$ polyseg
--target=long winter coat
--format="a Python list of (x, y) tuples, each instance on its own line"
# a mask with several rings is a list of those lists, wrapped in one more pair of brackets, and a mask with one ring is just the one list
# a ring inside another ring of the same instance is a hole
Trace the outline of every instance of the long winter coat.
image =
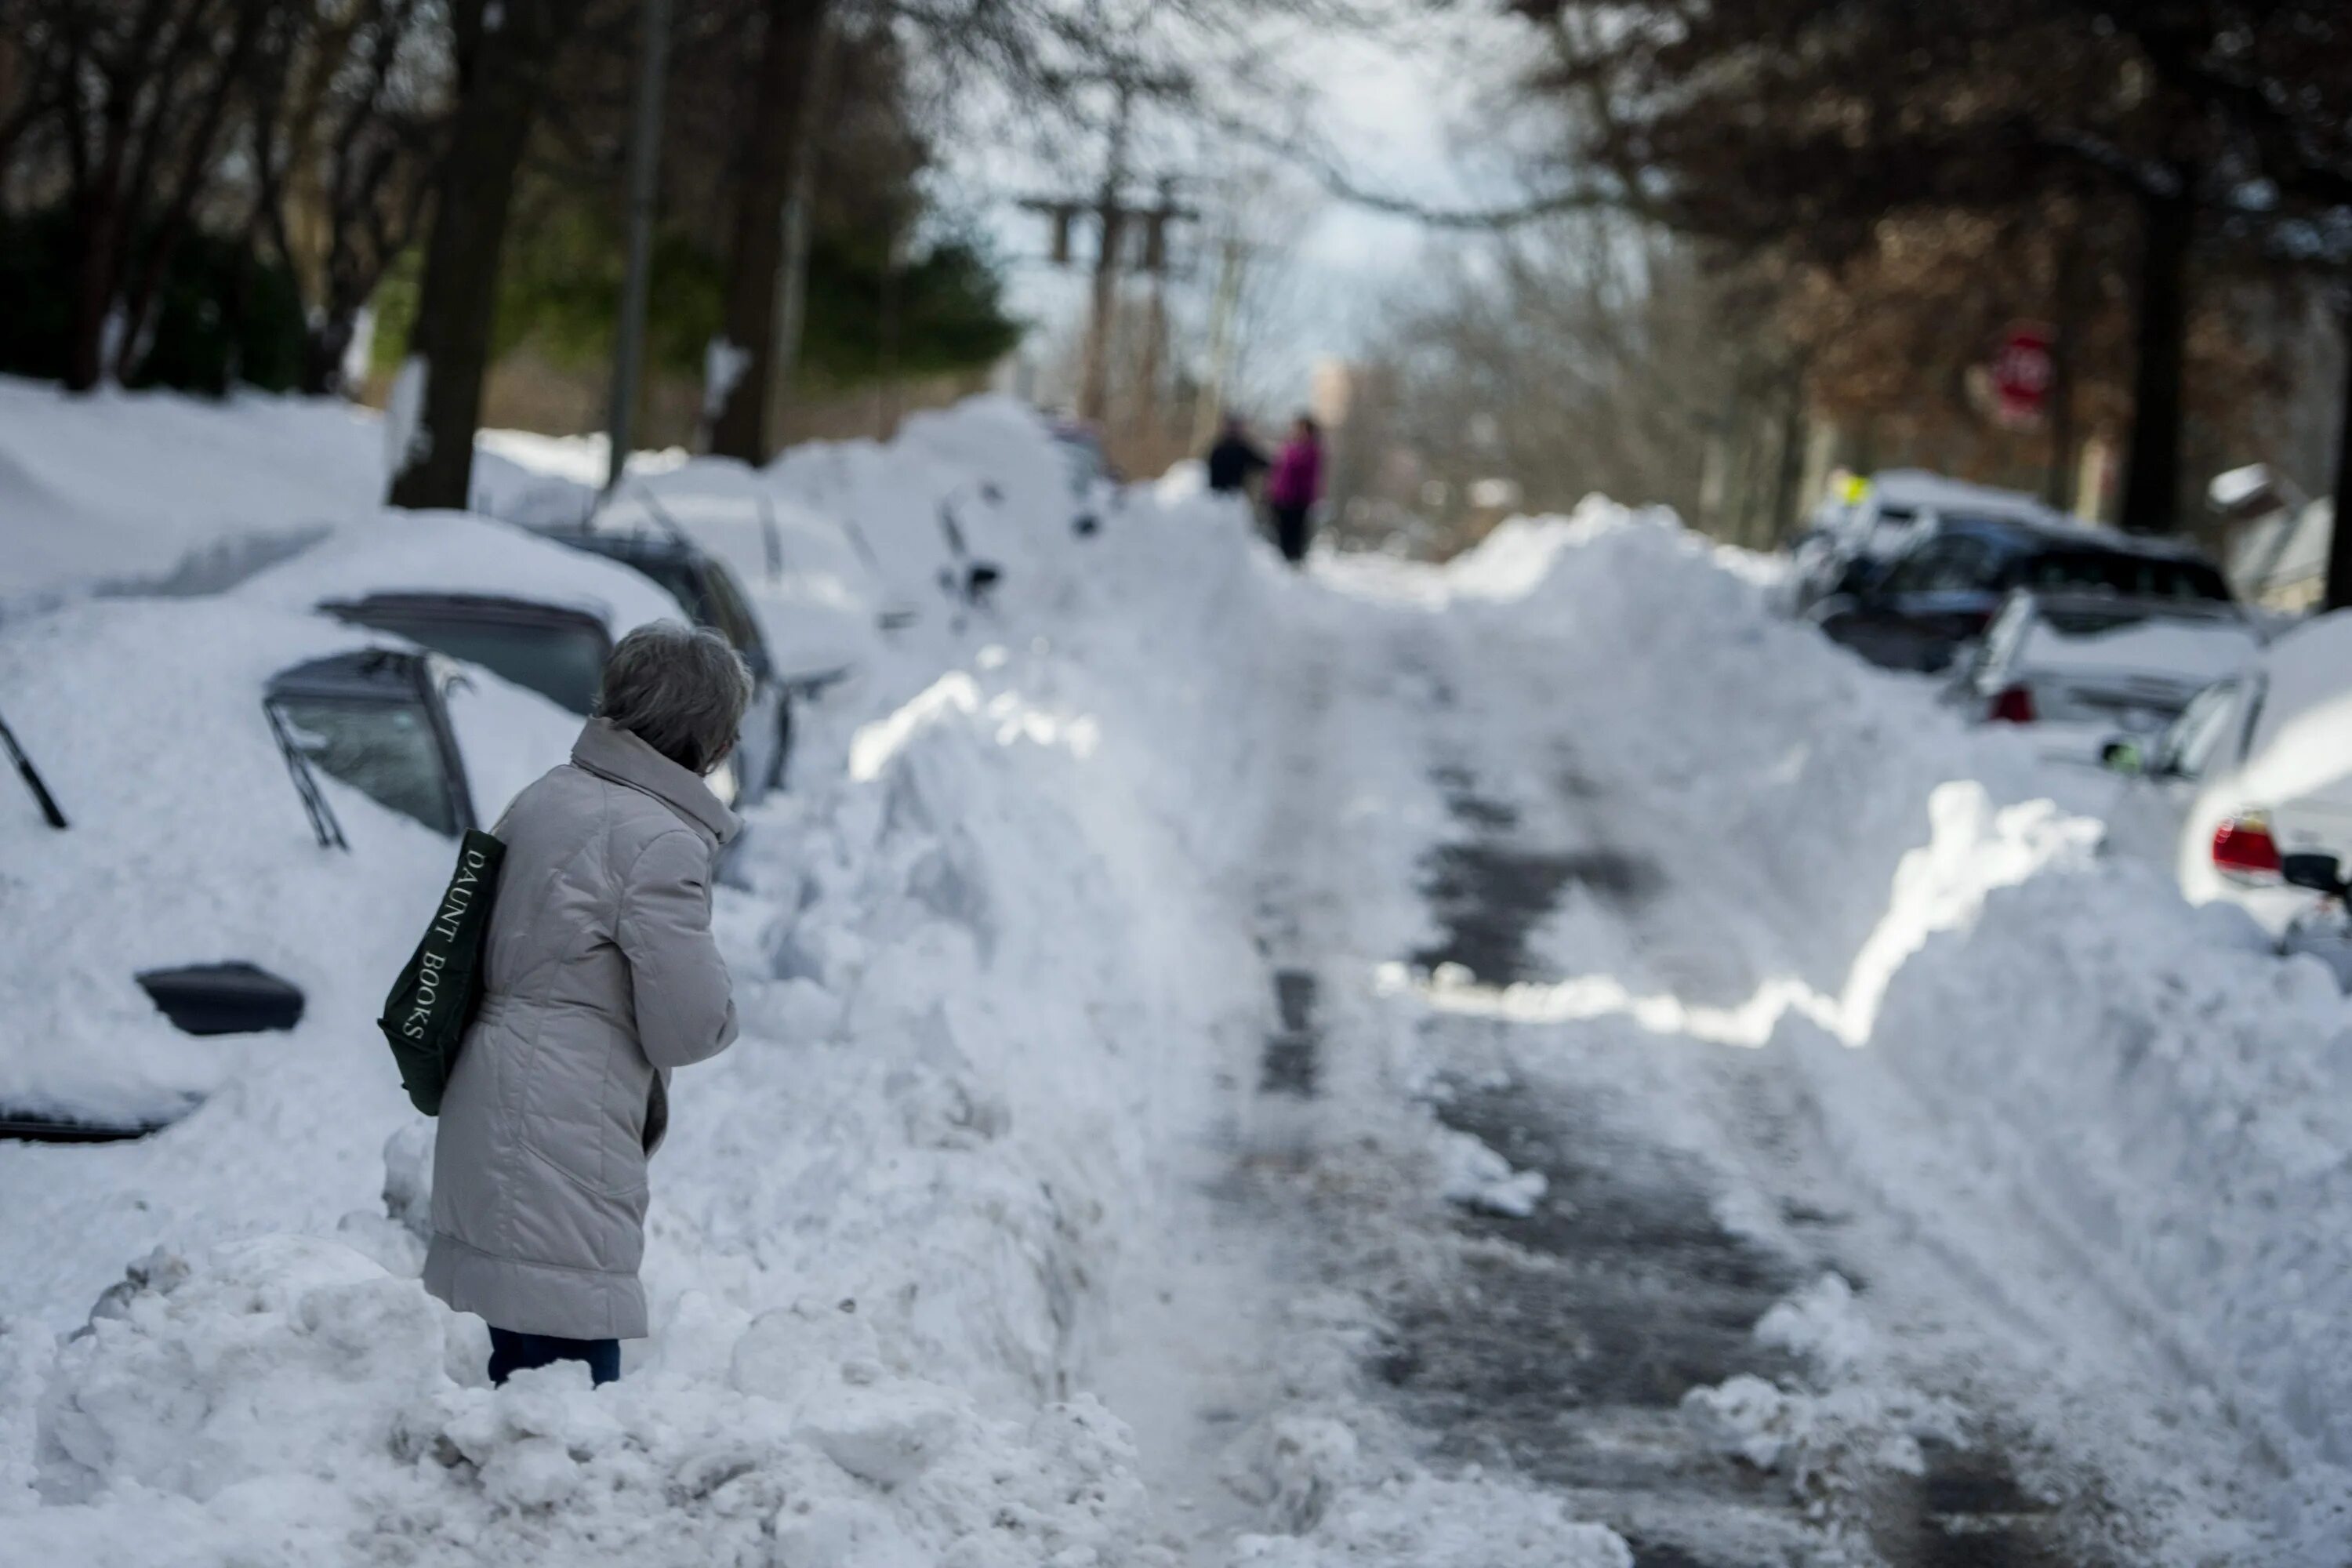
[(1313, 505), (1321, 494), (1321, 452), (1318, 441), (1294, 437), (1286, 441), (1276, 458), (1265, 489), (1266, 502), (1272, 507), (1304, 510)]
[(712, 858), (740, 825), (701, 780), (629, 732), (592, 719), (571, 757), (520, 795), (496, 830), (506, 847), (488, 940), (484, 999), (446, 1089), (436, 1152), (426, 1289), (450, 1305), (509, 1331), (592, 1340), (644, 1336), (647, 1314), (639, 1279), (649, 1155), (666, 1131), (668, 1070), (716, 1056), (737, 1034), (729, 976), (709, 927)]

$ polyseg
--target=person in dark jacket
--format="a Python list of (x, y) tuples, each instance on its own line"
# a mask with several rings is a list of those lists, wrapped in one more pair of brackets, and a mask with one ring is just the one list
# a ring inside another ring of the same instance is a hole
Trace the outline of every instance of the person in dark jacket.
[(1269, 467), (1269, 458), (1249, 440), (1244, 423), (1238, 416), (1227, 416), (1219, 437), (1205, 456), (1208, 489), (1213, 493), (1227, 494), (1243, 492), (1253, 477)]

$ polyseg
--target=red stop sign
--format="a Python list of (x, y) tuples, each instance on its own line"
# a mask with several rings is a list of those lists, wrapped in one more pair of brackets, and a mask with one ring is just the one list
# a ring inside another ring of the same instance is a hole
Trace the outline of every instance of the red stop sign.
[(2038, 322), (2017, 322), (2009, 327), (1994, 361), (1992, 381), (2003, 422), (2019, 425), (2031, 424), (2042, 416), (2053, 375), (2050, 328)]

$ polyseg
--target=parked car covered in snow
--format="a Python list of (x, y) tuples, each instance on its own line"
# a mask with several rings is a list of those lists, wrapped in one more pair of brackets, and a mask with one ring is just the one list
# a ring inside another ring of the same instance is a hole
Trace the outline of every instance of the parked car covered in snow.
[(745, 592), (726, 563), (676, 529), (587, 529), (551, 531), (545, 536), (560, 544), (623, 563), (643, 574), (678, 600), (697, 624), (719, 631), (745, 659), (755, 679), (755, 697), (744, 718), (736, 772), (744, 805), (783, 784), (792, 735), (791, 693), (769, 651), (765, 636)]
[(1832, 596), (1861, 593), (1879, 572), (1906, 551), (1919, 531), (1945, 519), (1978, 519), (2043, 525), (2056, 521), (2055, 514), (2032, 496), (1973, 484), (1920, 470), (1898, 469), (1874, 475), (1858, 499), (1824, 507), (1792, 547), (1783, 607), (1800, 616)]
[(2010, 594), (2017, 590), (2107, 594), (2126, 598), (2228, 603), (2230, 593), (2219, 571), (2190, 546), (2048, 520), (2036, 521), (1969, 515), (1940, 515), (1912, 531), (1903, 549), (1861, 586), (1818, 602), (1808, 615), (1832, 638), (1885, 668), (1934, 673), (1948, 668), (1958, 656), (1984, 635)]
[(1073, 504), (1072, 530), (1083, 537), (1096, 532), (1107, 514), (1116, 510), (1121, 500), (1122, 478), (1104, 449), (1098, 432), (1090, 424), (1061, 419), (1050, 426), (1052, 439), (1067, 468)]
[(68, 826), (51, 827), (26, 791), (0, 794), (0, 889), (9, 938), (0, 948), (0, 994), (9, 996), (9, 1028), (0, 1032), (0, 1134), (70, 1142), (142, 1135), (174, 1121), (233, 1080), (352, 1048), (446, 874), (457, 834), (494, 817), (530, 777), (528, 760), (566, 745), (576, 721), (536, 694), (363, 630), (223, 597), (80, 603), (0, 628), (0, 684), (10, 725)]
[[(519, 684), (583, 717), (593, 709), (605, 658), (622, 636), (650, 620), (696, 618), (663, 584), (640, 571), (556, 544), (530, 530), (468, 513), (389, 513), (378, 521), (340, 529), (313, 548), (250, 579), (237, 595), (289, 610), (312, 611), (406, 640)], [(756, 795), (767, 783), (731, 759), (711, 776), (715, 790), (730, 801)], [(564, 760), (561, 749), (539, 762), (542, 770)]]
[(2284, 871), (2289, 856), (2328, 856), (2352, 868), (2352, 613), (2339, 612), (2298, 626), (2278, 637), (2242, 672), (2200, 693), (2151, 752), (2124, 738), (2108, 747), (2109, 763), (2127, 778), (2109, 813), (2106, 842), (2111, 851), (2168, 865), (2192, 902), (2234, 902), (2289, 947), (2335, 957), (2346, 950), (2342, 902), (2290, 883)]
[(2069, 590), (2013, 591), (1948, 691), (1948, 699), (1972, 720), (2037, 726), (2037, 733), (2063, 746), (2084, 742), (2084, 760), (2095, 759), (2099, 746), (2124, 734), (2152, 740), (2173, 723), (2200, 691), (2239, 672), (2260, 653), (2262, 640), (2244, 612), (2233, 604), (2204, 599), (2154, 599)]

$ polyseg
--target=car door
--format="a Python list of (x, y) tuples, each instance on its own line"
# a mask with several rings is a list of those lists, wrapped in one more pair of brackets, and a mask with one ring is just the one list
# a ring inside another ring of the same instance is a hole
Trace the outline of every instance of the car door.
[(2208, 688), (2190, 702), (2145, 761), (2139, 773), (2124, 780), (2108, 812), (2104, 845), (2110, 853), (2172, 868), (2179, 854), (2180, 839), (2200, 790), (2218, 767), (2227, 768), (2245, 691), (2243, 682), (2223, 681)]
[(1940, 534), (1927, 539), (1892, 565), (1880, 579), (1822, 617), (1824, 631), (1873, 662), (1890, 668), (1932, 672), (1948, 665), (1958, 642), (1958, 616), (1973, 615), (1965, 624), (1968, 637), (1980, 629), (1989, 606), (1987, 587), (1997, 563), (1990, 544), (1971, 535)]
[(1899, 667), (1931, 673), (1947, 669), (1958, 653), (1980, 637), (2000, 604), (1996, 584), (2000, 564), (2000, 553), (1992, 542), (1974, 534), (1942, 534), (1923, 546), (1909, 563), (1913, 569), (1901, 584), (1890, 584), (1891, 624), (1900, 648)]

